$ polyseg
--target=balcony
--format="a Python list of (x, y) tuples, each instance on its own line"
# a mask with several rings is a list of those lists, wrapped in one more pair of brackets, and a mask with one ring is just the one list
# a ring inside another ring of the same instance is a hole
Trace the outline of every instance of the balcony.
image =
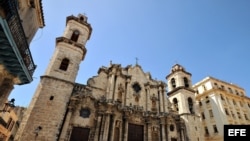
[(30, 83), (33, 79), (32, 80), (32, 76), (35, 70), (36, 66), (33, 61), (26, 38), (20, 18), (17, 9), (16, 1), (14, 0), (0, 0), (0, 64), (4, 66), (7, 71), (11, 74), (19, 78), (20, 82), (17, 83), (20, 85)]

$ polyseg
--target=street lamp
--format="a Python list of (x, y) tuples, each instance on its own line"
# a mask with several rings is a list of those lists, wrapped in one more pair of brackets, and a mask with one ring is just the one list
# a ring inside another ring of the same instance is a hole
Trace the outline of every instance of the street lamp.
[(0, 112), (9, 112), (16, 106), (14, 104), (15, 100), (13, 97), (11, 100), (6, 103), (5, 104), (3, 110), (0, 110)]

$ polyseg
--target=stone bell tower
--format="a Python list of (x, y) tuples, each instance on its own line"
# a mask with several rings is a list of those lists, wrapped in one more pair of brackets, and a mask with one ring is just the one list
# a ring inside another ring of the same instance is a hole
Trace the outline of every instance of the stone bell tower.
[(178, 64), (175, 64), (172, 68), (170, 74), (166, 77), (168, 86), (168, 95), (171, 102), (173, 106), (173, 109), (177, 111), (180, 114), (188, 113), (190, 114), (194, 114), (195, 112), (194, 104), (195, 100), (195, 96), (194, 92), (195, 92), (192, 88), (191, 77), (191, 73), (187, 72), (185, 69), (185, 68)]
[(173, 110), (175, 110), (185, 122), (185, 127), (187, 132), (188, 138), (188, 140), (194, 141), (195, 140), (204, 141), (204, 138), (203, 133), (199, 132), (203, 130), (201, 120), (197, 113), (197, 111), (195, 99), (195, 92), (192, 88), (192, 84), (191, 79), (192, 74), (186, 71), (184, 67), (178, 64), (175, 64), (172, 68), (170, 74), (166, 76), (168, 87), (168, 92), (167, 94), (172, 105)]
[(81, 61), (83, 60), (86, 54), (86, 50), (85, 45), (87, 41), (90, 37), (92, 31), (92, 27), (87, 21), (87, 17), (83, 15), (79, 14), (78, 16), (68, 16), (66, 20), (66, 27), (63, 36), (56, 38), (56, 47), (53, 55), (45, 73), (41, 78), (40, 82), (25, 115), (15, 139), (17, 141), (56, 141), (60, 132), (69, 100), (72, 92)]

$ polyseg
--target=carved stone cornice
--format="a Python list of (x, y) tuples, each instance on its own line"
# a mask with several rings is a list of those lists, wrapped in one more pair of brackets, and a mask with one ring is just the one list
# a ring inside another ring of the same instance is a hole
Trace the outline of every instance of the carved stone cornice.
[(186, 86), (180, 86), (182, 87), (178, 87), (174, 89), (173, 90), (168, 92), (167, 95), (169, 96), (178, 91), (179, 90), (180, 90), (184, 89), (193, 93), (195, 93), (195, 90), (194, 90), (190, 88), (184, 87)]
[(83, 60), (87, 51), (84, 45), (80, 43), (73, 41), (70, 39), (63, 37), (60, 37), (56, 38), (56, 46), (59, 42), (63, 42), (69, 44), (78, 48), (82, 50), (83, 53), (82, 56), (83, 54), (82, 59)]

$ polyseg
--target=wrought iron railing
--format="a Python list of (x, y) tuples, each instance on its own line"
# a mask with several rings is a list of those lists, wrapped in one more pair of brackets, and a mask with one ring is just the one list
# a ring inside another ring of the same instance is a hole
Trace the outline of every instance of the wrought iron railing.
[(31, 53), (29, 49), (29, 45), (28, 45), (24, 30), (17, 10), (16, 0), (0, 0), (0, 8), (3, 10), (5, 18), (9, 27), (10, 31), (20, 53), (22, 58), (23, 58), (24, 63), (28, 70), (30, 75), (32, 76), (35, 70), (36, 66), (33, 61)]

